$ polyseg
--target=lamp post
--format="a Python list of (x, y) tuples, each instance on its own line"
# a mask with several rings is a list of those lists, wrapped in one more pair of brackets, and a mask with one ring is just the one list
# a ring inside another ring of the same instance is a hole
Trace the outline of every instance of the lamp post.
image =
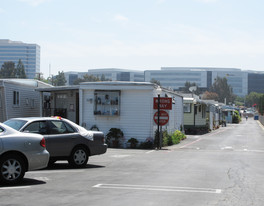
[(158, 122), (157, 126), (158, 124), (157, 136), (158, 140), (157, 143), (158, 141), (157, 149), (161, 149), (161, 145), (160, 134), (160, 96), (162, 92), (162, 90), (159, 85), (157, 89), (156, 92), (157, 90), (158, 100)]

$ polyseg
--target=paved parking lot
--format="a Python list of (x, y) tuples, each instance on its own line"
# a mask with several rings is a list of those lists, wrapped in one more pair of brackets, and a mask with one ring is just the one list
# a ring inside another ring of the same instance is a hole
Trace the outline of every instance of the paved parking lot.
[(71, 169), (65, 161), (58, 162), (51, 168), (26, 173), (25, 178), (21, 185), (9, 187), (1, 186), (0, 191), (1, 206), (14, 205), (55, 205), (123, 205), (186, 205), (205, 206), (203, 205), (235, 206), (262, 205), (264, 185), (260, 184), (264, 177), (264, 170), (262, 166), (264, 151), (264, 131), (255, 121), (251, 120), (238, 125), (230, 125), (205, 135), (194, 135), (190, 136), (180, 144), (159, 150), (108, 149), (107, 154), (91, 157), (86, 168), (78, 169)]

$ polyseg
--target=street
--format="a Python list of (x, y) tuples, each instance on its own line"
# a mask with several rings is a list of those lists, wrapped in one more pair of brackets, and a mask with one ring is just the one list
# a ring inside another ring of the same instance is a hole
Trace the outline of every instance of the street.
[(262, 206), (264, 201), (263, 193), (264, 189), (264, 168), (263, 164), (264, 154), (264, 127), (250, 117), (247, 122), (244, 118), (240, 124), (231, 124), (204, 135), (188, 135), (186, 140), (182, 141), (180, 144), (157, 150), (108, 149), (107, 153), (103, 155), (90, 157), (87, 167), (80, 169), (71, 169), (65, 161), (58, 162), (51, 168), (26, 173), (22, 184), (10, 187), (0, 186), (0, 206), (13, 205), (37, 206), (67, 205), (130, 206), (135, 205), (142, 206), (149, 205), (198, 206)]

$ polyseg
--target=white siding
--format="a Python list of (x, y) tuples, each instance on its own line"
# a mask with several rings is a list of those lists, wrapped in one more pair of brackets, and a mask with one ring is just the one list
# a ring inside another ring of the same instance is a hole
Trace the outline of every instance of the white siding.
[(153, 95), (151, 91), (139, 91), (131, 90), (133, 91), (126, 90), (128, 91), (122, 91), (121, 96), (121, 107), (122, 129), (128, 137), (128, 139), (132, 137), (138, 137), (138, 139), (144, 141), (144, 140), (152, 135), (153, 111), (152, 107), (153, 103)]
[(170, 133), (174, 132), (176, 130), (180, 130), (183, 125), (183, 98), (179, 96), (172, 96), (173, 99), (174, 97), (175, 104), (172, 104), (172, 110), (167, 110), (167, 111), (169, 114), (169, 123), (167, 125), (163, 126), (163, 130), (165, 129)]
[[(115, 83), (113, 82), (108, 84), (106, 83), (83, 84), (80, 88), (80, 99), (80, 123), (88, 129), (95, 125), (106, 135), (111, 128), (118, 128), (122, 130), (124, 134), (124, 138), (123, 143), (125, 144), (129, 138), (136, 138), (140, 142), (144, 141), (148, 138), (154, 138), (155, 130), (158, 128), (153, 119), (153, 115), (157, 110), (153, 110), (153, 97), (157, 97), (156, 88), (151, 84), (147, 84), (143, 83), (142, 85), (130, 83)], [(120, 91), (120, 98), (119, 103), (120, 107), (120, 111), (119, 115), (107, 115), (95, 115), (94, 112), (95, 97), (94, 95), (95, 91), (101, 91)], [(183, 98), (170, 91), (162, 91), (161, 97), (167, 96), (174, 98), (175, 104), (173, 104), (172, 109), (168, 111), (170, 118), (169, 123), (161, 129), (166, 129), (170, 132), (174, 132), (175, 130), (180, 129), (183, 124)]]
[[(5, 90), (6, 94), (5, 96), (6, 100), (7, 114), (6, 118), (8, 119), (10, 118), (19, 117), (40, 116), (40, 103), (39, 92), (35, 91), (35, 88), (27, 86), (23, 86), (15, 84), (9, 83), (5, 83)], [(19, 105), (14, 105), (13, 102), (13, 92), (18, 90), (19, 94)]]
[(140, 141), (145, 141), (145, 139), (153, 135), (153, 94), (148, 90), (129, 90), (121, 91), (120, 108), (120, 116), (108, 116), (94, 115), (93, 112), (94, 104), (90, 103), (89, 99), (94, 99), (94, 90), (84, 90), (83, 103), (83, 121), (88, 129), (95, 125), (102, 131), (107, 134), (110, 128), (120, 128), (124, 133), (125, 141), (132, 137), (136, 138)]

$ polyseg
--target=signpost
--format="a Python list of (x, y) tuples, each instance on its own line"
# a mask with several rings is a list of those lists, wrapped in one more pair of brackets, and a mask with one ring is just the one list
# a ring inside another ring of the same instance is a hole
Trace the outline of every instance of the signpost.
[(153, 119), (154, 121), (157, 125), (158, 126), (157, 131), (158, 141), (157, 145), (157, 149), (161, 149), (162, 145), (162, 138), (160, 134), (160, 126), (166, 125), (168, 123), (169, 119), (169, 114), (165, 111), (160, 109), (171, 110), (172, 110), (172, 98), (164, 97), (160, 97), (162, 90), (159, 86), (157, 90), (158, 97), (154, 97), (153, 102), (153, 109), (157, 109), (157, 111), (154, 115)]
[[(167, 124), (169, 120), (169, 115), (166, 111), (162, 110), (161, 109), (159, 113), (157, 112), (155, 113), (153, 118), (155, 123), (158, 125), (158, 122), (160, 126), (163, 126)], [(159, 123), (158, 121), (159, 118)]]
[[(161, 109), (168, 110), (172, 110), (172, 98), (162, 97), (159, 98), (160, 99), (159, 102), (160, 100), (159, 108)], [(153, 109), (158, 109), (158, 102), (158, 97), (154, 97), (153, 105)]]

